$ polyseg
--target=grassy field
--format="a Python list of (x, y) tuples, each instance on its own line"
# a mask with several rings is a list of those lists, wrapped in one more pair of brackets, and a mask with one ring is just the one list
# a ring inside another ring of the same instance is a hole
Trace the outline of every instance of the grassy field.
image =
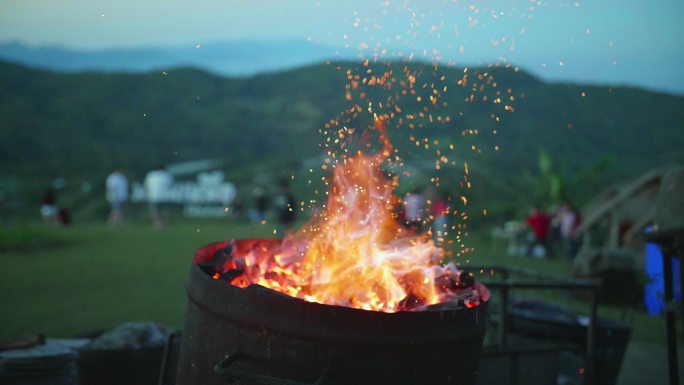
[(231, 237), (267, 236), (273, 231), (262, 225), (241, 225), (204, 221), (200, 223), (177, 223), (159, 232), (144, 224), (135, 224), (113, 229), (103, 225), (78, 225), (71, 228), (53, 228), (43, 244), (34, 242), (28, 246), (10, 251), (0, 251), (0, 309), (0, 341), (42, 332), (50, 336), (68, 336), (113, 326), (128, 320), (156, 320), (175, 328), (181, 327), (185, 303), (184, 283), (194, 250), (205, 244)]
[[(20, 234), (13, 230), (17, 237), (31, 238), (31, 242), (11, 243), (0, 251), (0, 306), (3, 310), (0, 320), (0, 341), (42, 332), (55, 336), (68, 336), (109, 327), (128, 320), (156, 320), (175, 328), (181, 328), (185, 304), (184, 283), (194, 249), (211, 242), (231, 238), (272, 236), (272, 227), (268, 225), (203, 220), (178, 222), (161, 231), (156, 231), (146, 224), (132, 224), (119, 228), (112, 229), (103, 224), (78, 225), (71, 228), (32, 228)], [(484, 237), (472, 237), (466, 242), (476, 250), (467, 257), (471, 264), (482, 265), (494, 264), (524, 267), (542, 272), (563, 275), (569, 270), (569, 262), (559, 259), (547, 261), (524, 258), (506, 257)], [(652, 343), (665, 343), (663, 320), (657, 317), (649, 317), (637, 309), (630, 314), (635, 326), (633, 340)], [(544, 297), (581, 311), (587, 304), (559, 293), (546, 293)], [(625, 312), (622, 308), (601, 306), (600, 316), (619, 317)]]

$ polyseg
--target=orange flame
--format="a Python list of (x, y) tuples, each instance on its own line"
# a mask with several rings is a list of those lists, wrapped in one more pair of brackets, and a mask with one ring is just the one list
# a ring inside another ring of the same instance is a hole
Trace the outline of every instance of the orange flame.
[[(285, 237), (281, 244), (273, 249), (264, 247), (244, 251), (245, 273), (232, 280), (231, 284), (242, 287), (257, 284), (286, 294), (313, 302), (386, 312), (395, 312), (452, 300), (456, 295), (452, 289), (459, 273), (453, 265), (443, 266), (438, 264), (444, 257), (444, 250), (437, 246), (429, 236), (413, 234), (396, 221), (394, 210), (400, 199), (392, 194), (397, 181), (386, 176), (380, 165), (392, 154), (392, 147), (382, 121), (377, 120), (376, 125), (383, 148), (380, 153), (368, 155), (359, 152), (355, 156), (343, 159), (334, 170), (333, 181), (324, 210), (313, 217), (309, 223), (296, 232)], [(468, 299), (466, 306), (476, 303)]]

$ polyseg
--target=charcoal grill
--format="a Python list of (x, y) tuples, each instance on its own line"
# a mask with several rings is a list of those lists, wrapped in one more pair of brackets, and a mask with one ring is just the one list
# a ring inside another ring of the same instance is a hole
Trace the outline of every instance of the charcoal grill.
[[(188, 302), (176, 384), (181, 385), (218, 385), (234, 381), (261, 384), (375, 385), (379, 384), (432, 385), (469, 385), (475, 383), (481, 347), (488, 322), (487, 302), (472, 308), (457, 306), (391, 313), (385, 313), (307, 302), (257, 285), (241, 288), (213, 278), (194, 263), (191, 268), (187, 285)], [(195, 262), (204, 260), (227, 246), (229, 242), (219, 242), (199, 249), (195, 255)]]

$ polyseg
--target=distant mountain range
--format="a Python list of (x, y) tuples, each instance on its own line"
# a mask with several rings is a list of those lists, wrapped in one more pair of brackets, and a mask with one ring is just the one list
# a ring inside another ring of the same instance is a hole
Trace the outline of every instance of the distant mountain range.
[(0, 59), (36, 68), (68, 72), (94, 71), (115, 72), (142, 72), (156, 70), (165, 70), (180, 67), (194, 67), (227, 76), (239, 76), (292, 68), (303, 65), (331, 60), (349, 59), (353, 56), (348, 52), (339, 52), (334, 48), (299, 40), (267, 41), (244, 41), (212, 43), (183, 47), (147, 47), (120, 49), (107, 49), (87, 51), (51, 46), (31, 46), (16, 42), (0, 43)]
[[(319, 44), (302, 39), (285, 39), (281, 40), (247, 40), (217, 41), (198, 44), (120, 48), (80, 49), (68, 47), (44, 45), (32, 45), (19, 41), (0, 42), (0, 59), (34, 68), (66, 72), (119, 72), (138, 73), (187, 67), (197, 68), (219, 75), (233, 77), (285, 70), (328, 61), (359, 60), (361, 52), (355, 49)], [(654, 91), (684, 95), (684, 85), (681, 74), (670, 68), (653, 68), (653, 73), (637, 77), (632, 66), (644, 59), (639, 57), (624, 58), (630, 65), (620, 66), (608, 65), (593, 58), (577, 59), (572, 66), (546, 66), (550, 57), (519, 56), (514, 63), (546, 81), (555, 82), (573, 82), (598, 85), (609, 84), (616, 86), (634, 86)], [(445, 54), (440, 63), (455, 61), (461, 66), (478, 67), (497, 62), (496, 58), (454, 55)], [(403, 51), (400, 46), (386, 47), (389, 52), (383, 57), (387, 60), (403, 60), (398, 52)], [(416, 60), (431, 60), (428, 58), (415, 56)]]

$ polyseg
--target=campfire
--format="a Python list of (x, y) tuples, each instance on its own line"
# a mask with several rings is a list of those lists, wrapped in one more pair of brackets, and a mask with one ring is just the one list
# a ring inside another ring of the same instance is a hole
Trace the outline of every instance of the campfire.
[(179, 364), (178, 383), (216, 385), (237, 380), (263, 384), (281, 384), (375, 385), (381, 383), (439, 385), (474, 385), (482, 343), (488, 323), (488, 291), (468, 274), (458, 270), (453, 262), (443, 264), (449, 253), (433, 242), (429, 234), (421, 234), (401, 224), (395, 209), (401, 200), (392, 194), (399, 180), (387, 176), (383, 169), (393, 152), (383, 121), (377, 118), (374, 128), (380, 137), (381, 149), (371, 154), (356, 152), (331, 164), (333, 171), (325, 205), (304, 226), (280, 239), (247, 239), (227, 241), (206, 246), (196, 252), (187, 287), (189, 301)]
[(334, 168), (332, 182), (324, 209), (298, 231), (288, 235), (282, 240), (263, 240), (233, 242), (207, 260), (195, 261), (214, 278), (241, 288), (258, 285), (311, 302), (384, 312), (413, 311), (433, 306), (460, 306), (473, 307), (488, 299), (487, 289), (473, 280), (468, 274), (458, 270), (453, 262), (441, 265), (447, 253), (433, 242), (429, 234), (416, 234), (398, 221), (395, 209), (401, 200), (392, 193), (397, 185), (397, 178), (388, 178), (381, 167), (393, 153), (387, 132), (381, 119), (377, 119), (375, 127), (383, 147), (381, 151), (369, 155), (359, 152), (352, 156), (342, 158)]

